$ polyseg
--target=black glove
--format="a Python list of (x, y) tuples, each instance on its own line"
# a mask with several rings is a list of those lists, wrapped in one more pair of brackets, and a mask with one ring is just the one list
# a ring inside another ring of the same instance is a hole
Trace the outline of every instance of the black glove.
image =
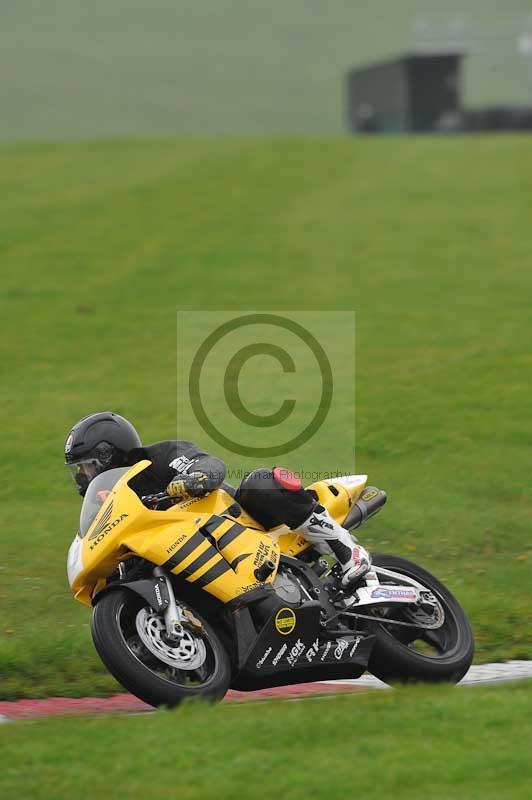
[(201, 497), (208, 493), (208, 477), (205, 473), (197, 471), (180, 477), (176, 476), (176, 478), (167, 485), (167, 494), (179, 501), (192, 497)]

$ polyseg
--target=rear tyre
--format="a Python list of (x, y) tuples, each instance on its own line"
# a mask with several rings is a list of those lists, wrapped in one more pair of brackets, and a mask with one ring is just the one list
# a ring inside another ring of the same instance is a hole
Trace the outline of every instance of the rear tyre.
[[(440, 628), (424, 631), (419, 629), (382, 624), (376, 626), (376, 641), (367, 667), (377, 677), (387, 683), (424, 682), (448, 682), (457, 683), (467, 672), (472, 662), (474, 653), (474, 638), (467, 616), (455, 597), (438, 579), (417, 564), (390, 554), (372, 554), (374, 564), (412, 578), (419, 582), (435, 596), (444, 612), (446, 618)], [(406, 609), (398, 611), (394, 609), (393, 618), (404, 621), (412, 620)], [(379, 575), (380, 582), (387, 582), (387, 578)]]
[[(117, 589), (103, 596), (94, 608), (92, 620), (92, 636), (97, 651), (108, 670), (125, 688), (144, 701), (154, 706), (176, 706), (186, 698), (197, 697), (212, 701), (220, 700), (230, 686), (231, 674), (229, 657), (216, 634), (207, 621), (195, 610), (188, 608), (195, 625), (187, 631), (186, 649), (183, 645), (183, 657), (181, 661), (175, 658), (176, 651), (165, 644), (160, 631), (162, 625), (142, 598), (128, 589)], [(186, 658), (190, 662), (183, 668)]]

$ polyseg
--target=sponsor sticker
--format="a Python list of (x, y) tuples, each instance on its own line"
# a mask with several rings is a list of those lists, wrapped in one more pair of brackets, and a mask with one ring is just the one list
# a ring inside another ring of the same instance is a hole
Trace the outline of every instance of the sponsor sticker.
[(156, 583), (154, 587), (155, 594), (157, 602), (160, 608), (163, 604), (163, 602), (159, 585)]
[(201, 497), (192, 497), (185, 501), (180, 501), (180, 508), (185, 508), (185, 509), (205, 498)]
[(247, 592), (259, 587), (263, 586), (264, 584), (257, 581), (257, 582), (250, 584), (241, 586), (240, 588), (240, 592), (243, 593)]
[(368, 501), (375, 497), (378, 493), (377, 489), (373, 488), (371, 488), (366, 490), (362, 493), (361, 498), (364, 501)]
[(270, 552), (270, 547), (266, 544), (264, 542), (260, 542), (254, 559), (254, 566), (256, 567), (260, 566), (269, 558)]
[(256, 669), (260, 669), (267, 659), (270, 654), (272, 650), (271, 646), (266, 649), (263, 655), (256, 664)]
[[(93, 542), (88, 545), (91, 551), (105, 538), (105, 536), (125, 519), (129, 516), (127, 513), (123, 513), (122, 515), (110, 523), (105, 525), (105, 527), (98, 526), (88, 539)], [(110, 508), (112, 509), (112, 504)]]
[(320, 660), (323, 661), (325, 660), (330, 650), (332, 645), (331, 641), (328, 641), (325, 648)]
[(294, 631), (296, 624), (296, 616), (293, 610), (287, 607), (284, 607), (278, 611), (275, 617), (275, 626), (277, 631), (282, 635), (289, 635)]
[(375, 599), (400, 599), (416, 601), (417, 599), (417, 592), (413, 589), (405, 589), (382, 587), (382, 586), (372, 590), (371, 597)]
[(304, 650), (305, 646), (301, 640), (302, 639), (298, 639), (295, 644), (291, 649), (287, 657), (287, 661), (292, 668)]
[(305, 655), (308, 662), (311, 663), (313, 659), (317, 654), (319, 649), (319, 641), (317, 638), (313, 643), (311, 647), (307, 650)]
[(275, 666), (277, 665), (282, 657), (286, 652), (288, 648), (288, 644), (284, 644), (277, 653), (272, 660), (272, 665)]
[(337, 639), (337, 645), (334, 651), (334, 655), (337, 660), (341, 659), (345, 651), (349, 647), (349, 642), (343, 639)]
[(349, 657), (352, 657), (358, 647), (359, 644), (362, 639), (362, 637), (361, 636), (357, 636), (350, 651), (349, 652)]
[(173, 551), (188, 537), (184, 534), (177, 539), (168, 547), (166, 548), (166, 552), (169, 554), (173, 552)]

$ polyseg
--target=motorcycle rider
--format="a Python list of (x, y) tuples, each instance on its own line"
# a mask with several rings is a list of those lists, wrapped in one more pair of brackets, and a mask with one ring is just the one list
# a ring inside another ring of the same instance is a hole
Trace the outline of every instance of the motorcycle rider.
[[(184, 440), (169, 440), (143, 446), (136, 430), (128, 420), (113, 412), (97, 412), (84, 417), (71, 428), (65, 446), (65, 460), (80, 494), (84, 496), (90, 483), (96, 476), (109, 469), (132, 465), (146, 458), (153, 463), (140, 476), (134, 487), (139, 496), (165, 491), (177, 501), (204, 496), (220, 486), (225, 478), (226, 469), (223, 460), (209, 454), (192, 442)], [(367, 572), (371, 564), (369, 554), (360, 545), (355, 544), (349, 532), (335, 521), (324, 506), (317, 503), (312, 493), (304, 489), (298, 477), (287, 469), (276, 467), (272, 469), (257, 469), (245, 476), (235, 495), (235, 500), (267, 530), (284, 525), (300, 534), (315, 545), (320, 552), (334, 554), (342, 568), (342, 584), (345, 588), (355, 582)]]

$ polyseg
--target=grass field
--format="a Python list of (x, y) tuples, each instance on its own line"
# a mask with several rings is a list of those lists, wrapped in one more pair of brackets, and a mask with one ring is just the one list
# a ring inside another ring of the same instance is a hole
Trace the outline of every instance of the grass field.
[[(372, 549), (397, 552), (420, 562), (447, 582), (468, 611), (476, 633), (478, 661), (532, 657), (530, 630), (530, 401), (532, 310), (530, 199), (532, 157), (529, 138), (495, 137), (361, 140), (186, 141), (182, 140), (4, 147), (0, 152), (0, 255), (2, 267), (3, 467), (0, 578), (0, 667), (2, 696), (97, 693), (115, 688), (94, 654), (88, 630), (89, 612), (71, 600), (65, 576), (66, 551), (76, 528), (79, 501), (63, 466), (63, 445), (70, 425), (85, 413), (110, 407), (133, 419), (145, 441), (175, 436), (176, 309), (260, 309), (357, 310), (357, 468), (390, 493), (387, 509), (362, 532), (361, 540)], [(328, 452), (311, 452), (313, 466), (332, 456), (345, 431), (338, 429)], [(211, 443), (198, 428), (186, 432), (209, 449)]]
[(448, 689), (410, 689), (403, 692), (309, 700), (293, 703), (268, 703), (206, 708), (190, 705), (176, 712), (160, 712), (150, 716), (58, 719), (0, 726), (0, 786), (3, 796), (61, 800), (75, 796), (81, 800), (95, 796), (160, 799), (172, 794), (189, 800), (212, 798), (342, 798), (364, 793), (407, 800), (429, 797), (433, 800), (528, 800), (532, 775), (528, 744), (532, 734), (530, 685), (524, 684), (503, 687)]
[[(0, 31), (0, 140), (179, 135), (336, 135), (345, 129), (344, 75), (349, 68), (410, 50), (413, 44), (409, 26), (414, 18), (445, 25), (462, 18), (470, 31), (458, 39), (473, 41), (472, 54), (464, 61), (464, 96), (466, 105), (530, 103), (530, 75), (527, 60), (517, 54), (517, 36), (524, 31), (521, 21), (531, 12), (528, 0), (506, 0), (503, 8), (498, 0), (460, 0), (443, 5), (437, 0), (374, 0), (371, 4), (340, 0), (300, 0), (261, 2), (257, 0), (177, 0), (153, 0), (148, 4), (134, 0), (92, 0), (90, 7), (82, 0), (21, 0), (3, 4)], [(439, 44), (445, 50), (456, 38), (451, 31)], [(483, 39), (482, 30), (491, 32)]]

